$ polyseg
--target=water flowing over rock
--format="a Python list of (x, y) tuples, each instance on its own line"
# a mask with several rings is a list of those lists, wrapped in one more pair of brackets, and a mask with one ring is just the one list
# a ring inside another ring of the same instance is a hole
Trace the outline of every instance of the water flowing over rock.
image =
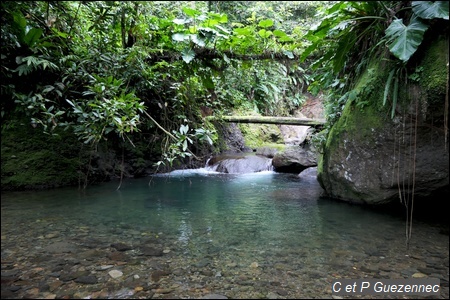
[(221, 156), (216, 156), (210, 159), (207, 164), (207, 168), (214, 171), (225, 173), (237, 173), (237, 174), (258, 172), (265, 171), (269, 171), (273, 170), (272, 163), (272, 159), (263, 156), (255, 155), (219, 155)]

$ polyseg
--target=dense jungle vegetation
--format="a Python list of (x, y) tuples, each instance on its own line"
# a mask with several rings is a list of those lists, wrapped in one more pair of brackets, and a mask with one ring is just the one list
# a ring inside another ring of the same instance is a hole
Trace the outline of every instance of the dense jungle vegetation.
[[(304, 103), (306, 93), (325, 95), (328, 127), (314, 138), (319, 145), (326, 139), (327, 129), (338, 119), (347, 100), (355, 99), (354, 79), (366, 69), (371, 58), (382, 53), (393, 66), (386, 81), (383, 103), (394, 116), (400, 80), (416, 80), (420, 73), (410, 61), (425, 38), (428, 28), (448, 28), (448, 1), (383, 1), (357, 2), (335, 1), (133, 1), (2, 1), (1, 6), (1, 62), (2, 186), (5, 177), (11, 175), (11, 165), (18, 169), (30, 167), (30, 158), (21, 165), (3, 159), (4, 155), (15, 156), (20, 154), (7, 152), (19, 144), (28, 152), (41, 155), (45, 162), (41, 168), (69, 170), (73, 175), (72, 182), (94, 175), (90, 166), (96, 152), (103, 147), (114, 147), (122, 156), (122, 164), (112, 171), (116, 176), (124, 173), (123, 160), (129, 161), (135, 169), (134, 175), (143, 174), (150, 160), (157, 171), (167, 170), (179, 161), (189, 164), (213, 151), (220, 151), (220, 138), (214, 125), (204, 120), (205, 115), (235, 114), (239, 111), (249, 111), (269, 116), (286, 116)], [(62, 145), (57, 154), (73, 154), (71, 158), (58, 158), (59, 167), (52, 164), (53, 152), (36, 152), (49, 142)], [(36, 140), (29, 141), (26, 132), (31, 131)], [(21, 184), (8, 181), (10, 185), (20, 188)]]

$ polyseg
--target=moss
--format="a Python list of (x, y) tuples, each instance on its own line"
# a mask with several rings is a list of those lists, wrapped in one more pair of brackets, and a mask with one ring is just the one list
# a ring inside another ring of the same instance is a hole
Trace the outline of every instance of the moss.
[(283, 143), (283, 139), (281, 133), (281, 132), (277, 126), (272, 124), (239, 124), (239, 127), (244, 137), (245, 143), (246, 146), (253, 149), (271, 145), (272, 144), (276, 144)]
[(444, 95), (445, 95), (447, 87), (447, 74), (448, 52), (447, 40), (443, 39), (439, 39), (430, 44), (430, 47), (426, 50), (426, 54), (420, 65), (421, 69), (423, 70), (419, 81), (422, 88), (426, 93), (428, 101), (432, 104), (437, 101), (442, 101)]
[[(336, 162), (345, 158), (346, 150), (344, 146), (345, 140), (350, 143), (360, 145), (369, 150), (374, 148), (380, 132), (384, 132), (395, 126), (391, 118), (392, 104), (392, 97), (388, 97), (386, 105), (383, 105), (384, 91), (388, 74), (395, 66), (390, 61), (379, 58), (372, 62), (367, 70), (357, 80), (352, 94), (348, 96), (348, 100), (340, 117), (329, 130), (322, 155), (318, 161), (318, 179), (323, 188), (329, 193), (333, 195), (333, 188), (339, 189), (346, 185), (336, 182), (342, 179), (330, 172), (336, 167)], [(396, 107), (396, 116), (400, 117), (396, 122), (405, 121), (405, 117), (412, 113), (411, 104), (417, 99), (426, 102), (427, 114), (433, 114), (428, 119), (433, 121), (433, 126), (437, 126), (437, 120), (443, 119), (444, 101), (447, 88), (447, 76), (448, 42), (445, 38), (433, 42), (424, 51), (421, 60), (410, 62), (409, 66), (418, 66), (416, 74), (406, 73), (407, 67), (401, 69), (400, 75), (398, 100)], [(335, 196), (342, 192), (350, 198), (358, 199), (359, 195), (352, 190), (336, 192)], [(410, 81), (404, 80), (407, 74)]]
[[(384, 90), (379, 87), (384, 86), (389, 68), (386, 68), (375, 61), (358, 80), (354, 89), (354, 97), (348, 100), (343, 111), (341, 116), (329, 131), (324, 148), (324, 154), (319, 157), (318, 164), (318, 179), (326, 176), (328, 161), (330, 155), (335, 154), (342, 145), (344, 137), (351, 139), (352, 143), (356, 142), (375, 143), (374, 131), (385, 126), (389, 114), (388, 112), (390, 108), (383, 106), (382, 102)], [(319, 179), (319, 183), (323, 184), (323, 180)]]
[[(280, 148), (280, 144), (284, 145), (284, 141), (280, 130), (277, 125), (271, 124), (238, 124), (238, 126), (243, 135), (244, 139), (245, 146), (254, 149), (263, 147)], [(261, 115), (250, 109), (246, 109), (242, 107), (237, 110), (233, 111), (232, 115), (240, 116), (244, 116)]]
[(271, 148), (275, 149), (281, 152), (282, 150), (283, 152), (286, 148), (286, 144), (282, 143), (284, 144), (278, 143), (264, 143), (262, 147)]
[(327, 151), (333, 151), (330, 147), (338, 145), (339, 137), (343, 132), (348, 132), (352, 139), (361, 140), (367, 140), (372, 138), (373, 130), (384, 126), (388, 112), (387, 106), (383, 106), (382, 102), (384, 89), (379, 88), (385, 85), (386, 72), (387, 68), (382, 68), (378, 65), (374, 63), (365, 72), (358, 81), (354, 90), (356, 96), (347, 102), (340, 118), (333, 126), (330, 131), (327, 139), (326, 146)]
[(18, 124), (12, 129), (2, 131), (1, 156), (2, 154), (1, 169), (1, 186), (2, 190), (9, 190), (32, 189), (78, 184), (79, 152), (80, 150), (79, 143), (75, 137), (66, 132), (60, 132), (61, 136), (53, 136), (42, 133), (40, 129)]

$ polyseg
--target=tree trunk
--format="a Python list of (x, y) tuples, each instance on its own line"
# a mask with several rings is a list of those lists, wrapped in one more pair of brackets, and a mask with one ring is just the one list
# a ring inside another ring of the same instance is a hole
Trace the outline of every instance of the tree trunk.
[(257, 116), (226, 116), (218, 117), (212, 116), (208, 116), (204, 119), (211, 120), (221, 120), (226, 122), (241, 123), (260, 123), (269, 124), (292, 125), (297, 125), (306, 126), (319, 127), (324, 125), (326, 121), (323, 119), (310, 119), (306, 118), (284, 117)]

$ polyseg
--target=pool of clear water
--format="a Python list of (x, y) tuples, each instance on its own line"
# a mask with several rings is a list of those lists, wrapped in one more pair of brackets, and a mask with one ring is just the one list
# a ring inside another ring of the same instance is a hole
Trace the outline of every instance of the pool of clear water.
[[(403, 216), (374, 211), (361, 206), (350, 205), (322, 197), (322, 190), (313, 174), (300, 176), (276, 173), (271, 171), (247, 174), (222, 174), (201, 169), (178, 171), (148, 178), (125, 180), (117, 191), (118, 182), (102, 183), (80, 191), (76, 188), (62, 188), (43, 191), (2, 193), (2, 261), (22, 253), (24, 248), (42, 254), (47, 244), (60, 240), (96, 239), (107, 244), (120, 242), (132, 245), (141, 243), (144, 238), (159, 238), (161, 246), (168, 255), (165, 259), (171, 270), (178, 269), (185, 271), (170, 275), (178, 282), (176, 287), (189, 285), (194, 279), (188, 276), (202, 275), (202, 268), (209, 268), (212, 273), (205, 273), (215, 291), (233, 298), (256, 298), (274, 294), (280, 297), (320, 297), (330, 293), (329, 284), (333, 278), (408, 278), (416, 274), (440, 278), (448, 283), (448, 236), (440, 234), (438, 229), (429, 224), (418, 222), (414, 224), (413, 236), (408, 250), (405, 244), (405, 220)], [(265, 282), (277, 282), (277, 290), (281, 286), (284, 291), (279, 294), (271, 288), (259, 288), (257, 284), (239, 284), (257, 278)], [(178, 297), (192, 297), (178, 289)], [(98, 266), (109, 262), (92, 262)], [(206, 258), (205, 267), (200, 262)]]

